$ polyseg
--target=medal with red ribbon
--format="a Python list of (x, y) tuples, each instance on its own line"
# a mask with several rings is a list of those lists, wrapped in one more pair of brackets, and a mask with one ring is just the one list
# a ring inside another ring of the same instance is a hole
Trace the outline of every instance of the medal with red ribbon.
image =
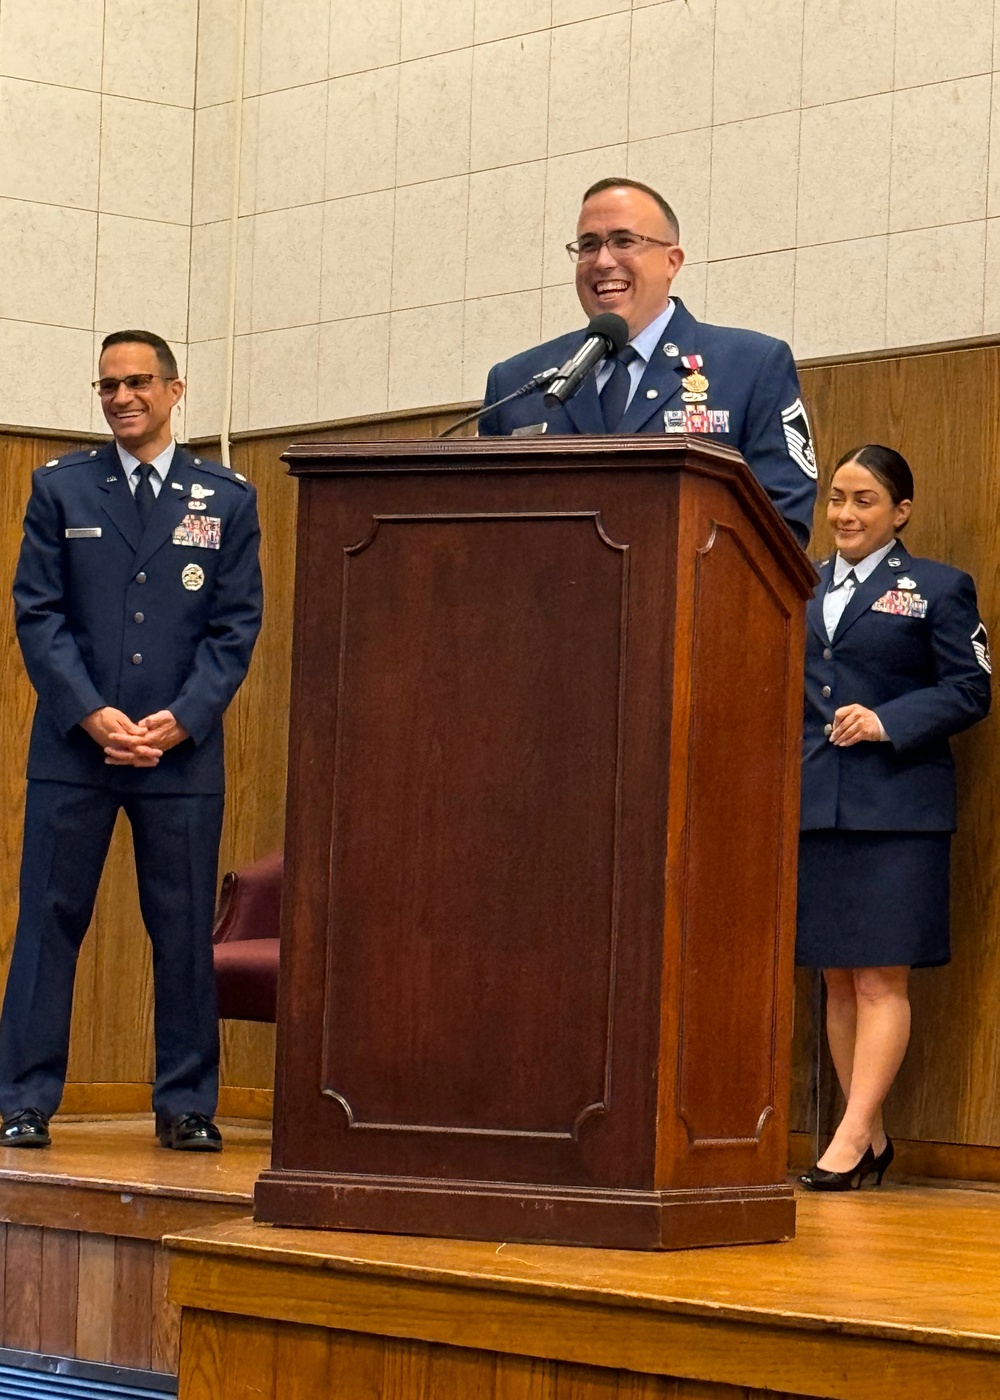
[(708, 396), (709, 381), (706, 376), (701, 372), (704, 362), (702, 355), (693, 354), (681, 356), (681, 365), (690, 372), (682, 379), (683, 391), (681, 397), (687, 403), (706, 403)]

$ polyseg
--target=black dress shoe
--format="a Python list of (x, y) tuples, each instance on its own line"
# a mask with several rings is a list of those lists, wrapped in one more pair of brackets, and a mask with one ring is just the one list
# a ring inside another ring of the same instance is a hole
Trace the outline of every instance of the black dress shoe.
[(862, 1157), (854, 1168), (848, 1171), (840, 1172), (823, 1169), (817, 1165), (798, 1178), (799, 1184), (813, 1191), (835, 1192), (859, 1189), (867, 1177), (877, 1172), (876, 1159), (870, 1144)]
[(0, 1145), (21, 1148), (44, 1148), (49, 1146), (51, 1142), (48, 1120), (38, 1109), (26, 1108), (4, 1118), (0, 1130)]
[(157, 1135), (162, 1146), (175, 1150), (209, 1152), (218, 1152), (222, 1150), (223, 1143), (221, 1134), (211, 1117), (205, 1114), (194, 1112), (179, 1115), (171, 1119), (158, 1116), (156, 1122)]

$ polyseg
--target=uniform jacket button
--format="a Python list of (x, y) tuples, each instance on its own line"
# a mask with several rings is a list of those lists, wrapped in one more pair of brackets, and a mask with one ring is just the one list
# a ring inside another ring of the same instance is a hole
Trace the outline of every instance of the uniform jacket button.
[(833, 726), (832, 723), (827, 723), (824, 727), (823, 731), (825, 736), (829, 737), (831, 735)]
[(832, 659), (832, 652), (829, 648), (825, 648), (823, 652), (823, 659), (828, 661)]
[(136, 665), (140, 665), (142, 662), (142, 655), (139, 653), (134, 653), (131, 658), (132, 664)]
[(147, 576), (145, 572), (141, 572), (136, 575), (136, 582), (140, 584), (144, 584), (146, 582)]
[[(828, 684), (822, 687), (821, 693), (824, 698), (829, 698), (832, 693), (831, 687)], [(137, 613), (136, 618), (137, 622), (142, 620), (142, 615)]]
[[(134, 614), (134, 622), (139, 623), (144, 623), (144, 615), (141, 611)], [(829, 693), (828, 688), (826, 693)]]

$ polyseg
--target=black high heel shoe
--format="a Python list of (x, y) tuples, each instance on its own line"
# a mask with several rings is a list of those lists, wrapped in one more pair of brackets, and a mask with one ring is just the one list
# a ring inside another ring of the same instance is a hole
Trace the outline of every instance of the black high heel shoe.
[[(831, 1192), (853, 1190), (859, 1189), (867, 1177), (878, 1171), (878, 1164), (870, 1144), (854, 1169), (841, 1172), (828, 1170), (815, 1166), (798, 1178), (799, 1184), (811, 1190)], [(879, 1160), (886, 1155), (884, 1151)]]
[(874, 1157), (872, 1165), (876, 1175), (876, 1186), (880, 1186), (886, 1171), (892, 1163), (895, 1155), (892, 1140), (886, 1135), (886, 1147), (878, 1156)]

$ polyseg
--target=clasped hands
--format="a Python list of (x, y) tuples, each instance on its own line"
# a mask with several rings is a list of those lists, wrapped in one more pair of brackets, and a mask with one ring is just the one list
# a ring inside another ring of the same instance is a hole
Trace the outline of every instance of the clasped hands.
[(883, 736), (877, 715), (871, 710), (856, 703), (836, 709), (832, 729), (829, 736), (830, 742), (838, 746), (851, 746), (859, 742), (868, 741), (879, 742)]
[(188, 732), (176, 722), (172, 713), (167, 710), (158, 711), (137, 722), (112, 706), (106, 706), (93, 712), (81, 721), (81, 727), (104, 750), (105, 764), (149, 768), (156, 767), (163, 753), (189, 738)]

